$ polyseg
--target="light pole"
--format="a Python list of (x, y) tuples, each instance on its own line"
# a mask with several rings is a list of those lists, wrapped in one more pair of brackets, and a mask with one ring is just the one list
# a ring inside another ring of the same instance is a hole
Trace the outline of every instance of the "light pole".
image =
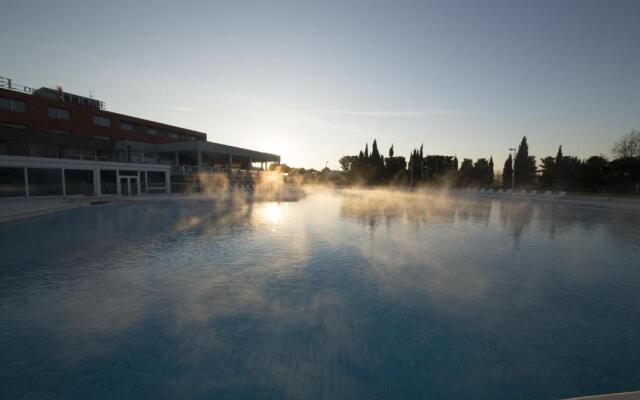
[(509, 148), (510, 153), (511, 151), (513, 152), (512, 165), (512, 190), (514, 190), (515, 184), (515, 162), (516, 152), (516, 148)]

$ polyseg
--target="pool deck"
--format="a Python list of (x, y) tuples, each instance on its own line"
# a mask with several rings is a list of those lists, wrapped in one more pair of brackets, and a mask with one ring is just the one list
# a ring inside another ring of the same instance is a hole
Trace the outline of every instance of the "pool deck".
[(640, 400), (640, 391), (635, 391), (633, 392), (626, 392), (610, 394), (581, 397), (577, 397), (563, 400)]
[(59, 212), (70, 210), (87, 206), (91, 204), (90, 200), (86, 198), (63, 198), (57, 197), (55, 198), (18, 198), (0, 199), (0, 223), (5, 223), (38, 216)]

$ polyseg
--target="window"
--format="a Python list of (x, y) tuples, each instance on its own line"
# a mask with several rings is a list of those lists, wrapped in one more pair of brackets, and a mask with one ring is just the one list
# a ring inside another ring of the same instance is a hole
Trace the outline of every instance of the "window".
[(111, 125), (111, 119), (107, 117), (94, 115), (92, 119), (93, 120), (93, 124), (96, 125), (106, 127), (110, 127)]
[(93, 170), (79, 170), (67, 169), (64, 171), (65, 179), (65, 190), (67, 195), (89, 195), (94, 193)]
[(6, 151), (7, 155), (20, 156), (27, 156), (27, 157), (31, 155), (30, 144), (25, 142), (21, 142), (7, 141), (6, 144)]
[(103, 195), (111, 194), (113, 195), (117, 194), (117, 178), (115, 170), (100, 170), (101, 184), (101, 191)]
[(84, 149), (81, 151), (81, 155), (83, 160), (95, 160), (96, 157), (95, 152), (94, 150), (88, 149)]
[(178, 138), (178, 134), (174, 132), (170, 131), (168, 131), (166, 132), (168, 137), (173, 138)]
[(38, 144), (31, 144), (31, 156), (33, 157), (56, 158), (58, 158), (58, 147), (54, 145)]
[(131, 131), (139, 131), (140, 129), (141, 128), (137, 125), (132, 123), (126, 122), (121, 122), (121, 124), (120, 126), (122, 130)]
[(48, 107), (48, 115), (50, 118), (59, 119), (69, 120), (70, 118), (70, 110), (54, 107)]
[(9, 98), (4, 97), (0, 97), (0, 108), (16, 112), (25, 112), (26, 110), (26, 103), (25, 101), (17, 100)]
[(66, 135), (70, 135), (71, 133), (70, 131), (66, 130), (48, 130), (48, 132), (58, 134)]
[(130, 162), (135, 163), (143, 163), (144, 161), (144, 152), (136, 151), (130, 151)]
[(113, 161), (114, 159), (114, 155), (112, 152), (106, 151), (97, 151), (96, 154), (96, 160), (101, 161)]
[(111, 137), (107, 136), (102, 136), (97, 135), (93, 136), (93, 138), (101, 140), (111, 140)]
[(46, 195), (62, 195), (62, 173), (61, 169), (28, 168), (29, 193), (31, 196)]
[(148, 127), (146, 127), (145, 130), (146, 133), (152, 135), (157, 135), (157, 129)]
[(24, 168), (4, 167), (0, 167), (0, 197), (26, 196), (26, 188), (24, 178)]
[(82, 158), (82, 151), (81, 149), (71, 148), (63, 148), (61, 158), (68, 159), (78, 159), (78, 160)]
[(27, 129), (28, 127), (26, 125), (9, 123), (0, 123), (0, 127), (1, 126), (18, 129)]

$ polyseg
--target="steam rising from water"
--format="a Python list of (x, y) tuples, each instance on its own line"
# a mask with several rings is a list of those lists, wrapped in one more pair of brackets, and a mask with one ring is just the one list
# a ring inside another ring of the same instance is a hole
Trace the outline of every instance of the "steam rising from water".
[[(335, 190), (307, 187), (307, 197), (297, 202), (276, 202), (285, 189), (276, 175), (264, 175), (253, 200), (242, 190), (211, 191), (195, 201), (96, 207), (0, 227), (0, 254), (6, 255), (0, 273), (0, 375), (10, 378), (4, 386), (11, 397), (22, 397), (43, 390), (65, 398), (80, 393), (107, 396), (151, 381), (144, 394), (175, 397), (185, 393), (203, 397), (360, 398), (466, 398), (498, 388), (505, 397), (557, 398), (608, 391), (633, 389), (640, 351), (639, 271), (631, 267), (640, 251), (638, 216), (542, 203), (469, 198), (442, 192), (406, 192), (386, 190)], [(609, 379), (584, 380), (594, 372)]]

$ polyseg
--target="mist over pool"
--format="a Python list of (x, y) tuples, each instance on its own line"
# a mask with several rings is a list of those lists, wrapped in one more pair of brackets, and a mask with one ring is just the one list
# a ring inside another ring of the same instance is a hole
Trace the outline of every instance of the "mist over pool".
[(297, 202), (248, 202), (229, 207), (213, 202), (191, 201), (94, 206), (0, 226), (0, 398), (54, 398), (369, 399), (549, 399), (640, 389), (640, 214), (547, 202), (350, 190), (316, 192)]

